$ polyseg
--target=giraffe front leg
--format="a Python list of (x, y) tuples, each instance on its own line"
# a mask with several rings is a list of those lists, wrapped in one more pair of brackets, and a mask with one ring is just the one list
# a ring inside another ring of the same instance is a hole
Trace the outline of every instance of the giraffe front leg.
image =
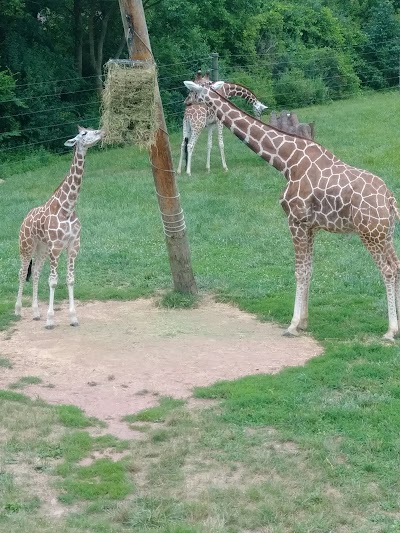
[(38, 244), (36, 251), (36, 256), (34, 262), (33, 261), (32, 274), (33, 295), (32, 302), (32, 310), (33, 320), (40, 320), (40, 316), (41, 318), (38, 302), (38, 288), (40, 276), (41, 271), (46, 258), (46, 254), (45, 249), (42, 249)]
[(188, 144), (190, 137), (190, 127), (186, 119), (184, 117), (183, 124), (183, 137), (181, 145), (180, 157), (177, 169), (177, 174), (181, 174), (182, 165), (184, 158), (185, 160), (185, 164), (187, 168), (187, 162)]
[(54, 301), (55, 289), (57, 285), (58, 281), (58, 275), (57, 270), (59, 257), (61, 250), (52, 249), (50, 252), (50, 264), (49, 287), (50, 292), (49, 299), (49, 305), (47, 315), (46, 329), (54, 329)]
[(212, 142), (213, 132), (214, 126), (209, 124), (207, 134), (208, 132), (207, 145), (207, 153), (206, 168), (207, 172), (210, 172), (210, 164), (211, 158)]
[(295, 250), (296, 264), (295, 270), (296, 282), (296, 290), (294, 310), (291, 323), (284, 333), (285, 336), (298, 336), (301, 330), (307, 329), (308, 323), (308, 305), (309, 289), (312, 272), (312, 257), (314, 238), (313, 232), (307, 229), (297, 225), (290, 225)]
[(79, 324), (76, 313), (74, 298), (74, 268), (75, 260), (79, 250), (79, 238), (72, 248), (68, 253), (67, 278), (67, 282), (69, 298), (69, 306), (70, 326), (78, 326)]
[(218, 126), (217, 124), (218, 130), (218, 140), (221, 157), (223, 169), (228, 172), (228, 168), (226, 163), (224, 150), (223, 131), (223, 125), (221, 121), (218, 121)]
[(188, 143), (187, 148), (187, 162), (186, 171), (187, 175), (191, 176), (191, 164), (193, 151), (199, 135), (199, 132), (192, 132), (192, 134)]

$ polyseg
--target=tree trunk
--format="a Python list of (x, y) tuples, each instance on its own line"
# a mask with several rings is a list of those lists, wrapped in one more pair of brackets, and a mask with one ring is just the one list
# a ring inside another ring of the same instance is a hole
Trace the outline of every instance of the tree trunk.
[(82, 76), (82, 56), (83, 40), (82, 17), (82, 0), (74, 0), (73, 10), (74, 14), (74, 30), (75, 36), (74, 47), (75, 67), (80, 76)]
[[(102, 87), (103, 49), (110, 19), (117, 4), (111, 3), (107, 11), (101, 10), (96, 5), (96, 0), (91, 0), (88, 21), (89, 47), (89, 51), (91, 67), (96, 77), (96, 86), (98, 91), (101, 92)], [(96, 14), (100, 12), (101, 13), (99, 29), (96, 24)]]

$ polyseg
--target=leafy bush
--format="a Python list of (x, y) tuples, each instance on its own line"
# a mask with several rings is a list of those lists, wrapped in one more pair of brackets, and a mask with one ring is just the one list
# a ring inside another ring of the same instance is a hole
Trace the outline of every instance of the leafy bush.
[(320, 103), (326, 101), (328, 97), (328, 89), (321, 78), (307, 78), (302, 70), (295, 68), (284, 73), (274, 84), (274, 93), (276, 101), (279, 106), (292, 108), (299, 107)]

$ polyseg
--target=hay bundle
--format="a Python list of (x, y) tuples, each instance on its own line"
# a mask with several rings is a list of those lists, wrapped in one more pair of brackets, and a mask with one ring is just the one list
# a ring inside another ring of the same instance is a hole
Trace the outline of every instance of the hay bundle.
[(102, 127), (108, 133), (103, 141), (107, 144), (133, 143), (143, 147), (149, 148), (154, 142), (157, 127), (156, 120), (155, 92), (156, 76), (155, 64), (144, 61), (122, 60), (109, 60), (106, 65), (106, 78), (105, 87), (102, 94)]

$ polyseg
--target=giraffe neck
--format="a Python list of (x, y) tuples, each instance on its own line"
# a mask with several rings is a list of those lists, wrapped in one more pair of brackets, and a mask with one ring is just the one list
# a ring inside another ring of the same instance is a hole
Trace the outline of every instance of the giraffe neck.
[(219, 91), (225, 98), (229, 98), (234, 96), (243, 98), (250, 104), (255, 104), (258, 100), (254, 93), (245, 87), (238, 84), (224, 83), (223, 87)]
[(86, 152), (76, 146), (74, 150), (74, 154), (72, 164), (68, 173), (63, 181), (55, 192), (53, 196), (59, 200), (61, 208), (68, 214), (71, 214), (75, 209), (79, 194), (81, 185), (84, 168), (85, 153)]
[(208, 89), (203, 99), (209, 107), (216, 114), (217, 118), (254, 152), (282, 173), (283, 173), (288, 180), (291, 173), (291, 167), (296, 165), (303, 153), (307, 143), (311, 143), (317, 147), (317, 144), (300, 137), (292, 136), (274, 128), (252, 117), (243, 111), (212, 89)]

